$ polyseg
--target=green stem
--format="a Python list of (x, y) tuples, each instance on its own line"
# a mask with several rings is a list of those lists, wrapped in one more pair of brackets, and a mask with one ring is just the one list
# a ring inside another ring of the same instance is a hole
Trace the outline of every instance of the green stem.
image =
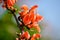
[(6, 9), (10, 11), (13, 15), (16, 21), (17, 25), (21, 32), (22, 32), (22, 27), (21, 27), (19, 22), (16, 16), (15, 11), (10, 9), (6, 6)]

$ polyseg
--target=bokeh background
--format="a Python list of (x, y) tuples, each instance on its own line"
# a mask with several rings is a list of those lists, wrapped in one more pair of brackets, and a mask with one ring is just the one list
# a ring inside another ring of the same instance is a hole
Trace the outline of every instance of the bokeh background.
[[(30, 8), (30, 7), (34, 5), (38, 5), (38, 10), (37, 8), (38, 13), (44, 17), (44, 20), (39, 23), (40, 24), (42, 28), (41, 27), (42, 32), (41, 33), (42, 35), (41, 40), (60, 40), (60, 0), (18, 0), (18, 2), (16, 4), (20, 7), (25, 4)], [(16, 32), (18, 31), (19, 33), (19, 29), (17, 27), (14, 17), (13, 18), (12, 14), (8, 14), (9, 12), (5, 10), (1, 7), (1, 4), (0, 7), (0, 40), (15, 40), (16, 36)]]

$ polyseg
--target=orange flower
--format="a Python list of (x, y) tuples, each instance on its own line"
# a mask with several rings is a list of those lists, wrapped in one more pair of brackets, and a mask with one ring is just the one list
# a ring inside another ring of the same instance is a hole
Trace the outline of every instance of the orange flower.
[(44, 18), (38, 14), (37, 13), (36, 15), (34, 10), (37, 10), (35, 9), (39, 6), (35, 5), (32, 7), (31, 8), (29, 11), (28, 8), (26, 5), (24, 5), (20, 8), (23, 10), (21, 13), (19, 13), (22, 19), (23, 23), (29, 27), (30, 28), (35, 28), (39, 33), (40, 31), (40, 29), (37, 23), (37, 22), (42, 20)]
[(21, 36), (21, 39), (25, 39), (23, 38), (29, 39), (30, 37), (29, 33), (28, 32), (28, 31), (24, 32), (23, 33)]
[(31, 14), (34, 14), (34, 10), (39, 6), (35, 5), (29, 10), (28, 9), (27, 5), (23, 5), (21, 8), (23, 11), (19, 13), (21, 17), (26, 15), (27, 13), (31, 16), (29, 17), (34, 16)]
[(33, 19), (34, 13), (33, 12), (29, 14), (28, 12), (25, 16), (24, 16), (22, 20), (23, 20), (24, 24), (26, 25), (30, 24), (32, 19)]
[(41, 35), (39, 34), (34, 34), (31, 38), (31, 40), (34, 40), (41, 37)]
[[(25, 25), (26, 25), (30, 24), (32, 19), (33, 19), (34, 15), (34, 12), (29, 12), (31, 13), (27, 13), (23, 18), (23, 21)], [(23, 15), (23, 14), (22, 13), (22, 15)]]
[(40, 19), (40, 22), (43, 18), (43, 17), (37, 14), (34, 14), (34, 10), (39, 6), (35, 5), (29, 10), (29, 12), (27, 12), (28, 10), (28, 8), (25, 4), (23, 7), (22, 5), (22, 9), (25, 11), (23, 11), (20, 13), (18, 13), (22, 16), (20, 17), (23, 18), (24, 25), (25, 23), (26, 25), (31, 23), (38, 22)]
[(7, 0), (7, 5), (9, 8), (13, 6), (15, 4), (16, 0)]

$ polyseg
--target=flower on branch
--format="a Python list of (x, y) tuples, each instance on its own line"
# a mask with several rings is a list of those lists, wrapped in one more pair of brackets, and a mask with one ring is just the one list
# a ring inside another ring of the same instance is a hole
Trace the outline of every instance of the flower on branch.
[(30, 33), (29, 35), (28, 31), (24, 32), (21, 34), (21, 39), (29, 39), (30, 37)]
[(16, 2), (16, 0), (7, 0), (7, 5), (8, 7), (12, 7)]
[(21, 18), (23, 23), (26, 25), (27, 25), (28, 28), (33, 28), (37, 29), (38, 32), (40, 32), (40, 29), (37, 23), (42, 20), (43, 20), (43, 17), (40, 15), (36, 13), (35, 14), (35, 10), (36, 10), (38, 6), (36, 5), (32, 6), (31, 9), (28, 9), (27, 5), (24, 5), (20, 8), (24, 11), (22, 11), (18, 14), (20, 14), (20, 18)]
[(30, 37), (30, 35), (28, 31), (25, 31), (27, 32), (23, 32), (22, 34), (19, 34), (19, 38), (16, 38), (16, 40), (23, 40), (27, 39), (28, 40)]
[(3, 4), (2, 7), (5, 8), (7, 7), (10, 8), (16, 3), (16, 0), (3, 0)]
[(20, 37), (15, 39), (18, 40), (32, 40), (39, 39), (41, 36), (41, 34), (33, 34), (31, 37), (30, 34), (29, 35), (28, 31), (24, 32), (19, 36)]

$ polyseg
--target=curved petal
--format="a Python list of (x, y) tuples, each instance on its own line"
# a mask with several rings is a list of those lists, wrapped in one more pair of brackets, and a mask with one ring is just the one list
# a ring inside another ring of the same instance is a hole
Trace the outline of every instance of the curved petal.
[(12, 4), (15, 4), (16, 0), (10, 0), (14, 3)]
[[(13, 0), (7, 0), (7, 6), (10, 7), (14, 5)], [(14, 0), (14, 1), (15, 1), (16, 0)]]
[(25, 11), (29, 10), (28, 9), (28, 6), (26, 5), (24, 5), (20, 8), (23, 9)]
[(36, 38), (40, 38), (40, 34), (34, 34), (33, 37)]
[(31, 19), (32, 23), (34, 23), (36, 19), (36, 15), (33, 15), (33, 19), (32, 20)]
[(36, 40), (34, 39), (40, 38), (40, 34), (33, 34), (33, 37), (32, 35), (31, 40)]
[(25, 33), (24, 31), (22, 35), (21, 36), (22, 40), (24, 38), (29, 39), (30, 37), (29, 33), (28, 32), (27, 30)]
[(23, 11), (19, 13), (22, 19), (27, 13), (26, 11)]
[(30, 20), (33, 20), (34, 16), (34, 12), (32, 11), (33, 12), (29, 12)]
[(30, 12), (35, 10), (38, 6), (39, 5), (35, 5), (31, 7)]
[(27, 25), (31, 23), (31, 20), (29, 18), (29, 14), (28, 14), (24, 16), (23, 21), (24, 24)]
[(37, 22), (43, 20), (43, 17), (41, 15), (37, 14), (36, 16), (36, 20)]
[(29, 40), (35, 40), (35, 38), (33, 37)]

